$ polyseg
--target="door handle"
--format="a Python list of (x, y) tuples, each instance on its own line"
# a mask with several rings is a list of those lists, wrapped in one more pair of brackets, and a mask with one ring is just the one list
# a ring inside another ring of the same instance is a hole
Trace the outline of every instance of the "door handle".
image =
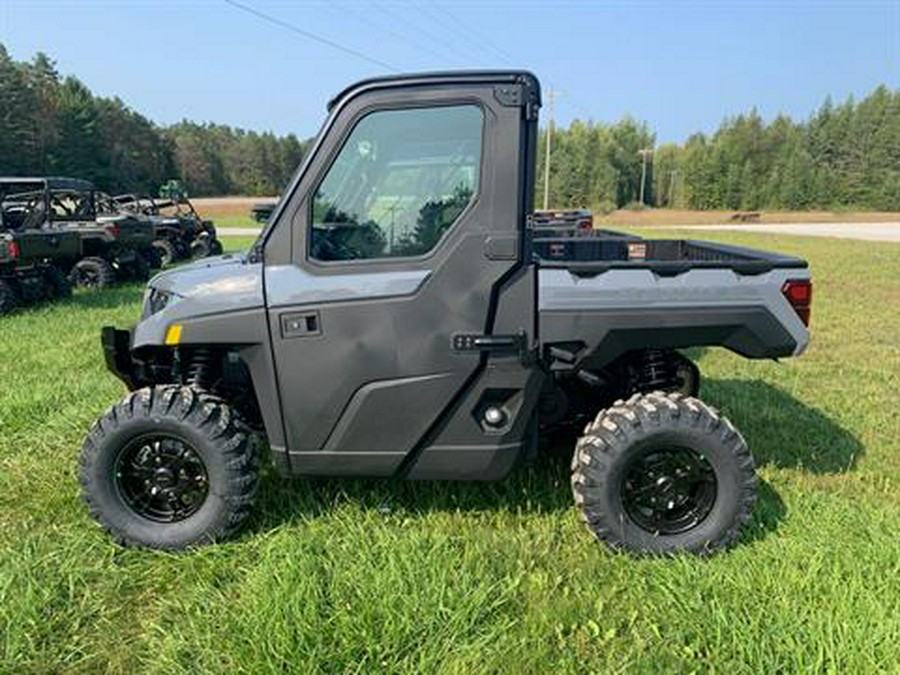
[(315, 336), (321, 334), (321, 322), (318, 311), (307, 311), (309, 312), (287, 313), (280, 315), (281, 332), (282, 338), (305, 337)]

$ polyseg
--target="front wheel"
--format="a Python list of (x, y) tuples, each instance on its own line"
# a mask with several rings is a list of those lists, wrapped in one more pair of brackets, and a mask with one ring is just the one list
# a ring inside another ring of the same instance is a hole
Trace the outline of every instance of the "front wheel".
[(114, 269), (106, 259), (98, 257), (87, 257), (77, 262), (70, 273), (70, 283), (77, 288), (84, 288), (92, 290), (102, 290), (111, 286), (116, 282), (116, 274)]
[(96, 421), (84, 442), (81, 458), (81, 481), (84, 499), (92, 516), (121, 544), (160, 549), (176, 550), (227, 538), (235, 531), (250, 512), (258, 483), (259, 467), (256, 436), (221, 399), (189, 387), (170, 385), (142, 389), (128, 395)]
[(742, 526), (747, 523), (756, 500), (757, 484), (753, 461), (744, 439), (729, 421), (699, 399), (675, 393), (656, 392), (636, 395), (600, 412), (577, 443), (572, 464), (572, 490), (589, 530), (613, 548), (640, 553), (662, 554), (683, 551), (705, 554), (726, 548), (739, 537)]
[(211, 238), (209, 241), (209, 256), (217, 256), (222, 255), (224, 250), (221, 241), (216, 238)]
[(167, 239), (157, 239), (152, 242), (152, 246), (156, 253), (156, 258), (159, 263), (158, 267), (164, 267), (172, 264), (178, 259), (178, 253), (174, 244)]

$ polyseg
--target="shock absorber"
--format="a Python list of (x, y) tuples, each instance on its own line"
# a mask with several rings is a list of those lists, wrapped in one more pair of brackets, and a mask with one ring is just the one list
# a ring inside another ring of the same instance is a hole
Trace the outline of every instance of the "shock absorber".
[(185, 383), (199, 389), (209, 390), (212, 388), (213, 364), (213, 355), (210, 348), (200, 347), (194, 349), (191, 355), (189, 364), (186, 370)]
[(678, 384), (676, 369), (677, 365), (670, 351), (657, 349), (647, 349), (640, 354), (637, 364), (633, 386), (633, 391), (644, 392), (658, 390), (671, 390), (677, 388)]

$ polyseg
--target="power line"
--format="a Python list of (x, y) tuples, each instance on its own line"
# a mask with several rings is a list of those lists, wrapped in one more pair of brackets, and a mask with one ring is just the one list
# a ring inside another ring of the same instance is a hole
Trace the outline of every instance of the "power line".
[[(420, 12), (440, 29), (445, 31), (456, 38), (460, 38), (466, 41), (481, 53), (481, 57), (475, 57), (478, 61), (482, 58), (486, 58), (488, 63), (495, 60), (494, 56), (490, 55), (478, 41), (470, 37), (464, 24), (461, 26), (452, 25), (459, 22), (446, 12), (443, 12), (443, 16), (439, 13), (440, 9), (437, 5), (431, 5), (424, 4), (416, 6)], [(472, 59), (475, 55), (472, 50), (463, 48), (463, 52), (467, 59)], [(447, 20), (449, 17), (453, 22)]]
[(424, 52), (436, 59), (439, 65), (446, 60), (446, 55), (440, 53), (428, 45), (403, 34), (398, 30), (388, 24), (384, 19), (383, 12), (379, 12), (374, 2), (368, 5), (376, 10), (371, 16), (364, 14), (347, 2), (337, 3), (333, 2), (328, 4), (328, 7), (336, 12), (348, 12), (356, 17), (359, 22), (371, 29), (374, 22), (374, 27), (383, 32)]
[[(375, 10), (376, 15), (380, 15), (388, 21), (394, 20), (396, 31), (400, 31), (400, 26), (404, 25), (407, 29), (407, 35), (400, 38), (417, 48), (435, 55), (439, 60), (439, 66), (457, 58), (444, 43), (430, 35), (423, 35), (427, 33), (409, 21), (405, 15), (377, 2), (370, 0), (368, 6)], [(434, 49), (441, 51), (439, 55)]]
[(437, 10), (446, 16), (459, 26), (463, 30), (462, 35), (466, 40), (475, 45), (485, 53), (491, 52), (509, 65), (513, 65), (516, 61), (509, 54), (499, 49), (492, 43), (490, 39), (484, 37), (475, 27), (468, 24), (449, 11), (446, 7), (437, 3), (433, 3), (430, 8)]
[(398, 72), (397, 68), (387, 63), (368, 56), (358, 51), (335, 42), (255, 9), (235, 0), (224, 0), (224, 2), (236, 8), (253, 15), (268, 22), (286, 29), (315, 41), (356, 57), (393, 72)]
[(372, 5), (393, 16), (397, 20), (412, 27), (413, 32), (420, 34), (434, 45), (438, 46), (446, 53), (451, 55), (451, 59), (460, 64), (466, 64), (469, 59), (470, 55), (445, 38), (440, 32), (439, 26), (437, 32), (433, 32), (429, 27), (429, 23), (436, 24), (433, 20), (429, 21), (422, 5), (413, 4), (405, 5), (408, 10), (417, 12), (426, 20), (415, 23), (407, 19), (407, 14), (396, 11), (393, 7), (380, 3), (373, 3)]

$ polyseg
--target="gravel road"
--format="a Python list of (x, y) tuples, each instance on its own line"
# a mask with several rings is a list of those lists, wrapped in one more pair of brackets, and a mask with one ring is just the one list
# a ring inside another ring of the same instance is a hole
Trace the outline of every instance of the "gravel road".
[(772, 223), (760, 224), (691, 225), (666, 227), (665, 229), (711, 230), (720, 230), (773, 233), (794, 235), (842, 238), (877, 241), (900, 242), (900, 222), (884, 222), (880, 223), (802, 223), (780, 224)]

